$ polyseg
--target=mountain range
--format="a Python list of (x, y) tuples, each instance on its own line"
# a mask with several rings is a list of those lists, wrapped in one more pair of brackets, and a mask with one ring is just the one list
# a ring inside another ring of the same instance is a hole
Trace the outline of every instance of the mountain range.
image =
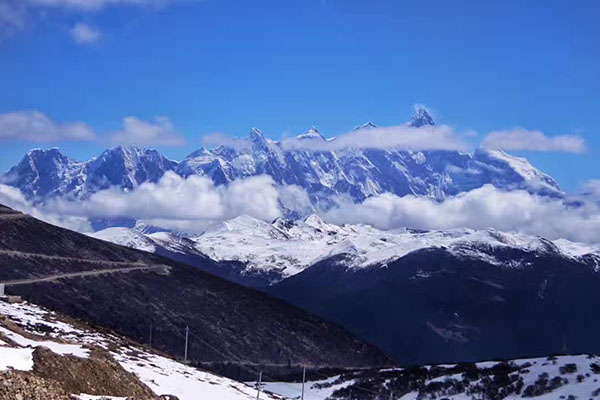
[(594, 337), (600, 333), (600, 327), (593, 315), (600, 302), (600, 246), (571, 242), (565, 239), (551, 240), (529, 235), (488, 230), (457, 229), (446, 231), (428, 231), (409, 229), (382, 231), (366, 225), (334, 225), (312, 215), (302, 220), (288, 220), (280, 218), (270, 224), (244, 215), (227, 221), (201, 234), (184, 238), (165, 232), (144, 234), (135, 229), (113, 228), (94, 233), (95, 237), (148, 251), (173, 251), (179, 260), (193, 264), (200, 255), (218, 260), (217, 268), (224, 262), (233, 263), (221, 271), (211, 272), (251, 287), (257, 288), (340, 324), (355, 334), (378, 346), (401, 363), (417, 364), (502, 359), (558, 353), (600, 352)]
[[(199, 175), (208, 177), (218, 186), (238, 179), (258, 175), (269, 175), (278, 185), (298, 185), (308, 193), (314, 209), (322, 210), (333, 206), (336, 196), (348, 196), (355, 202), (360, 202), (370, 196), (386, 192), (401, 196), (411, 194), (442, 200), (446, 197), (491, 184), (504, 190), (523, 189), (543, 195), (560, 196), (562, 192), (555, 180), (534, 167), (526, 160), (501, 151), (481, 148), (472, 153), (445, 150), (417, 151), (394, 149), (378, 149), (346, 148), (339, 150), (310, 150), (306, 148), (287, 148), (284, 141), (275, 141), (265, 137), (259, 129), (253, 127), (247, 137), (235, 139), (230, 143), (212, 149), (200, 148), (179, 162), (167, 159), (155, 150), (129, 146), (121, 146), (109, 149), (88, 161), (81, 162), (70, 159), (55, 148), (46, 150), (34, 149), (27, 153), (20, 162), (0, 177), (0, 183), (19, 188), (26, 198), (36, 203), (41, 203), (55, 197), (64, 197), (68, 199), (84, 199), (97, 192), (114, 186), (129, 191), (146, 182), (157, 182), (166, 171), (173, 171), (184, 177)], [(405, 125), (417, 129), (434, 125), (433, 119), (425, 109), (418, 109), (414, 118)], [(336, 138), (326, 139), (315, 127), (293, 139), (297, 142), (335, 142)], [(367, 123), (354, 129), (369, 131), (378, 128), (372, 123)], [(306, 210), (288, 210), (289, 215), (306, 214)]]
[(435, 248), (443, 249), (453, 255), (482, 260), (490, 264), (510, 268), (523, 267), (518, 259), (512, 260), (497, 259), (494, 255), (495, 249), (509, 249), (549, 254), (579, 262), (590, 262), (592, 266), (600, 253), (600, 245), (595, 245), (572, 242), (565, 239), (551, 240), (519, 233), (501, 232), (493, 229), (477, 230), (463, 228), (444, 231), (435, 230), (429, 231), (406, 228), (390, 230), (380, 230), (365, 224), (350, 224), (338, 225), (326, 222), (318, 216), (313, 214), (301, 220), (278, 218), (270, 223), (245, 215), (218, 224), (198, 235), (185, 236), (169, 232), (144, 232), (144, 226), (131, 228), (119, 227), (105, 229), (91, 234), (93, 237), (126, 246), (166, 256), (193, 265), (199, 260), (202, 265), (212, 265), (205, 261), (210, 259), (219, 261), (219, 268), (210, 267), (210, 272), (249, 286), (261, 289), (300, 273), (320, 261), (337, 256), (344, 255), (348, 267), (354, 269), (367, 269), (373, 266), (388, 264), (419, 250)]

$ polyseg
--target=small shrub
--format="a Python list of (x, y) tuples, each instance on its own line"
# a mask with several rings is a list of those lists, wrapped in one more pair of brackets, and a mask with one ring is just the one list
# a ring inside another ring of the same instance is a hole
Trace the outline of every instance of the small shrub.
[(577, 365), (573, 363), (569, 363), (564, 365), (559, 368), (560, 373), (564, 375), (565, 374), (571, 374), (576, 372), (577, 370)]

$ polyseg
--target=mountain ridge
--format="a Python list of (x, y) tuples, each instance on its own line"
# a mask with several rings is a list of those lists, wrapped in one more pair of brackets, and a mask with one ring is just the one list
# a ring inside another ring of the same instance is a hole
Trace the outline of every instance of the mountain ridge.
[[(277, 185), (297, 185), (307, 192), (314, 210), (327, 209), (335, 205), (334, 198), (338, 196), (348, 196), (355, 202), (361, 202), (369, 197), (384, 193), (391, 193), (401, 196), (412, 194), (439, 200), (489, 184), (503, 190), (523, 189), (540, 195), (563, 196), (560, 188), (554, 179), (537, 169), (526, 160), (498, 150), (479, 148), (472, 153), (444, 150), (413, 151), (398, 149), (374, 149), (352, 148), (331, 151), (285, 148), (284, 142), (268, 139), (258, 128), (252, 128), (247, 138), (237, 138), (230, 144), (210, 149), (202, 148), (193, 152), (179, 162), (167, 159), (156, 150), (130, 146), (114, 147), (85, 162), (79, 162), (66, 157), (57, 149), (31, 151), (16, 165), (0, 177), (0, 183), (19, 188), (27, 199), (40, 203), (56, 197), (71, 199), (84, 199), (99, 191), (112, 187), (130, 191), (145, 182), (157, 182), (166, 171), (173, 171), (185, 178), (194, 175), (207, 176), (217, 185), (227, 184), (235, 180), (258, 175), (269, 175)], [(426, 109), (416, 109), (416, 114), (406, 125), (416, 129), (433, 126), (435, 122)], [(315, 127), (295, 138), (301, 142), (328, 141)], [(357, 129), (377, 129), (376, 125), (370, 122)], [(302, 213), (306, 210), (289, 210)]]
[[(325, 221), (314, 213), (300, 221), (278, 217), (272, 224), (244, 215), (223, 222), (198, 235), (191, 235), (186, 240), (187, 247), (183, 251), (193, 255), (197, 252), (220, 262), (234, 262), (238, 271), (227, 278), (244, 284), (260, 288), (271, 285), (299, 273), (323, 259), (344, 254), (349, 257), (347, 265), (354, 268), (366, 268), (370, 266), (392, 262), (418, 250), (430, 248), (443, 248), (454, 254), (483, 260), (498, 265), (503, 265), (503, 261), (495, 259), (489, 252), (496, 248), (509, 248), (553, 254), (568, 259), (578, 260), (584, 257), (600, 257), (600, 245), (577, 243), (562, 239), (551, 241), (541, 237), (512, 232), (502, 232), (492, 229), (477, 230), (465, 228), (445, 230), (416, 230), (408, 228), (385, 231), (367, 225), (357, 224), (336, 225)], [(158, 234), (164, 241), (158, 247), (177, 245), (182, 239), (173, 234), (163, 233), (143, 235), (133, 229), (121, 228), (111, 228), (91, 234), (92, 236), (124, 245), (153, 252), (153, 249), (144, 249), (140, 241), (156, 239)], [(519, 267), (516, 262), (512, 265), (505, 263), (506, 268)]]

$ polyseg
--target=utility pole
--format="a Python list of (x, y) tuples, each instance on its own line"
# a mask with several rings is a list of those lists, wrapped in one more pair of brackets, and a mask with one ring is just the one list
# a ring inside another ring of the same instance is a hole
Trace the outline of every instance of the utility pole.
[(257, 390), (257, 400), (259, 400), (261, 388), (262, 386), (262, 372), (263, 371), (259, 372), (259, 376), (258, 381), (256, 386)]
[(186, 326), (185, 344), (184, 359), (184, 363), (187, 363), (188, 359), (188, 342), (189, 330), (189, 326)]
[(304, 391), (306, 376), (306, 367), (307, 366), (303, 365), (303, 372), (302, 385), (301, 400), (304, 400)]

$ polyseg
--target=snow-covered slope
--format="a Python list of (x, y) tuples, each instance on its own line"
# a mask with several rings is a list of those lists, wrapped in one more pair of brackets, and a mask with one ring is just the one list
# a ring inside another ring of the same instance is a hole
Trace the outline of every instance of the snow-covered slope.
[[(420, 368), (357, 371), (331, 377), (311, 380), (306, 383), (304, 399), (309, 400), (337, 399), (341, 400), (359, 398), (365, 400), (388, 399), (417, 400), (443, 398), (457, 400), (508, 400), (530, 398), (544, 400), (567, 399), (594, 399), (600, 397), (600, 357), (592, 355), (575, 355), (540, 358), (523, 359), (506, 362), (482, 362), (474, 364), (425, 366)], [(267, 382), (266, 388), (275, 393), (292, 398), (301, 388), (301, 383), (277, 382)]]
[(270, 224), (245, 216), (226, 222), (200, 235), (191, 238), (202, 252), (217, 260), (237, 260), (247, 263), (249, 269), (276, 269), (285, 278), (295, 274), (322, 259), (341, 254), (352, 255), (351, 267), (364, 267), (391, 261), (402, 257), (411, 252), (426, 248), (445, 248), (453, 254), (484, 259), (493, 264), (510, 266), (491, 255), (489, 249), (505, 247), (541, 252), (553, 252), (569, 258), (575, 258), (590, 254), (600, 255), (600, 245), (588, 245), (570, 242), (564, 239), (553, 241), (517, 233), (508, 233), (491, 230), (456, 229), (445, 231), (425, 231), (406, 229), (383, 231), (367, 225), (336, 225), (327, 223), (315, 214), (302, 221), (279, 219)]
[[(52, 352), (61, 355), (73, 354), (78, 357), (91, 357), (90, 351), (108, 351), (108, 355), (118, 362), (123, 369), (132, 373), (157, 395), (173, 395), (182, 400), (212, 399), (211, 400), (250, 400), (256, 398), (256, 390), (248, 385), (188, 366), (112, 334), (95, 331), (84, 325), (76, 326), (64, 321), (59, 315), (30, 303), (10, 304), (0, 301), (0, 315), (24, 331), (18, 332), (5, 328), (0, 320), (0, 337), (8, 338), (13, 344), (0, 341), (0, 371), (11, 369), (31, 372), (34, 367), (33, 352), (38, 347), (48, 347)], [(261, 399), (277, 399), (281, 397), (263, 393)], [(84, 394), (74, 393), (82, 398), (101, 398), (88, 396)], [(108, 395), (112, 393), (102, 393)]]
[[(587, 255), (600, 256), (600, 244), (594, 245), (575, 243), (562, 239), (553, 241), (517, 233), (508, 233), (491, 230), (454, 229), (446, 231), (425, 231), (406, 229), (383, 231), (367, 225), (338, 225), (327, 223), (315, 214), (299, 221), (278, 218), (272, 224), (247, 216), (241, 216), (218, 225), (200, 235), (190, 237), (196, 250), (218, 261), (240, 261), (246, 264), (246, 275), (274, 273), (272, 283), (296, 274), (322, 259), (342, 254), (350, 256), (347, 266), (356, 268), (382, 264), (402, 257), (413, 251), (428, 248), (444, 248), (456, 255), (482, 259), (491, 264), (520, 268), (518, 261), (497, 260), (492, 250), (499, 248), (512, 248), (535, 252), (550, 252), (569, 258), (579, 258)], [(159, 238), (162, 246), (175, 246), (177, 242), (183, 240), (172, 234), (156, 233), (148, 236), (126, 228), (112, 228), (95, 233), (95, 237), (147, 251), (153, 251)]]

